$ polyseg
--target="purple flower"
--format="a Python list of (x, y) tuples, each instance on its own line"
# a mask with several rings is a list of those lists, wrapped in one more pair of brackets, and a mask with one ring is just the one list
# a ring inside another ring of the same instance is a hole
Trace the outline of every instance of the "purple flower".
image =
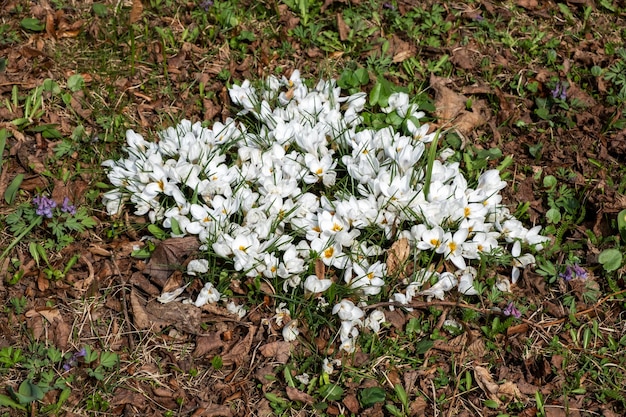
[(567, 98), (567, 87), (563, 84), (561, 82), (557, 82), (556, 86), (555, 87), (551, 92), (553, 98), (557, 99), (564, 100)]
[(44, 216), (48, 218), (52, 218), (53, 214), (52, 210), (57, 206), (57, 203), (53, 200), (45, 196), (38, 195), (33, 198), (33, 203), (36, 208), (36, 214), (40, 216)]
[(582, 279), (582, 280), (587, 279), (588, 275), (587, 271), (583, 268), (578, 265), (579, 264), (574, 264), (574, 266), (566, 266), (565, 272), (558, 275), (566, 281), (570, 281), (577, 278)]
[(209, 8), (213, 5), (213, 1), (209, 0), (203, 0), (199, 5), (200, 9), (201, 8), (206, 12), (208, 12)]
[(68, 197), (65, 197), (62, 204), (61, 211), (74, 215), (76, 214), (76, 208), (75, 206), (70, 204), (70, 201)]
[(515, 306), (513, 302), (510, 302), (505, 308), (502, 313), (506, 316), (512, 316), (516, 318), (520, 318), (521, 317), (521, 313)]
[(473, 16), (473, 18), (474, 20), (480, 22), (484, 21), (484, 17), (479, 13), (478, 13)]
[(578, 265), (579, 264), (574, 264), (574, 265), (572, 268), (577, 278), (582, 279), (587, 279), (588, 275), (586, 270)]
[(565, 280), (566, 281), (571, 281), (574, 277), (574, 273), (573, 269), (570, 266), (566, 266), (565, 272), (559, 274), (559, 276)]
[(395, 9), (394, 5), (388, 2), (384, 2), (386, 3), (383, 3), (383, 8), (385, 8), (391, 10), (395, 10)]
[(73, 354), (63, 365), (63, 369), (68, 372), (72, 367), (77, 365), (78, 363), (78, 358), (86, 356), (87, 352), (85, 346), (78, 351)]

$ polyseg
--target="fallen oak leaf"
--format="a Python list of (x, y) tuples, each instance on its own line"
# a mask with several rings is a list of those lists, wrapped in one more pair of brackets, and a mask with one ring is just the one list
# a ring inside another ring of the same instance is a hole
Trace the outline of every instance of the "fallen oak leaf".
[(194, 236), (179, 238), (170, 238), (159, 242), (143, 272), (148, 275), (153, 283), (162, 288), (164, 287), (170, 275), (182, 265), (187, 257), (197, 251), (200, 246), (199, 240)]
[(274, 358), (277, 363), (281, 364), (285, 364), (289, 359), (291, 355), (291, 343), (284, 341), (274, 341), (276, 342), (271, 342), (264, 345), (259, 348), (260, 353), (267, 358)]

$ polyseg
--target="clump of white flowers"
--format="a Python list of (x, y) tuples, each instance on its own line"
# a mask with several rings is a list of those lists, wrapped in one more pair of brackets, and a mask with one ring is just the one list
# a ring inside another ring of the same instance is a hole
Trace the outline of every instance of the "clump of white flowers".
[[(402, 123), (374, 128), (364, 122), (366, 93), (344, 96), (334, 80), (321, 81), (311, 90), (296, 70), (289, 79), (269, 77), (258, 90), (247, 80), (229, 90), (232, 103), (241, 108), (237, 120), (229, 119), (210, 128), (186, 120), (158, 134), (158, 141), (148, 141), (133, 131), (126, 132), (128, 158), (106, 161), (109, 179), (116, 188), (103, 195), (108, 214), (118, 214), (125, 204), (133, 204), (136, 215), (147, 215), (151, 221), (170, 229), (173, 236), (197, 235), (210, 254), (240, 274), (272, 280), (287, 294), (297, 294), (312, 301), (323, 298), (332, 286), (344, 286), (352, 298), (339, 300), (327, 310), (341, 319), (338, 335), (342, 350), (354, 351), (359, 330), (367, 326), (376, 333), (384, 322), (384, 311), (374, 310), (368, 317), (361, 307), (385, 293), (390, 300), (407, 305), (417, 295), (441, 299), (454, 289), (465, 295), (475, 295), (476, 266), (482, 255), (509, 255), (513, 283), (517, 280), (520, 269), (535, 262), (531, 254), (520, 251), (531, 246), (540, 249), (547, 239), (539, 234), (539, 228), (526, 229), (501, 203), (500, 191), (506, 186), (497, 170), (485, 171), (471, 188), (456, 162), (446, 162), (445, 158), (431, 160), (428, 174), (426, 150), (437, 144), (438, 134), (419, 121), (425, 116), (405, 93), (393, 93), (381, 111)], [(410, 245), (414, 267), (410, 276), (391, 279), (385, 260), (386, 250), (397, 239), (406, 239)], [(208, 282), (194, 305), (217, 301), (221, 294)], [(283, 323), (284, 339), (293, 340), (299, 335), (298, 319)], [(209, 267), (205, 259), (190, 263), (189, 274), (202, 275)], [(320, 260), (325, 266), (326, 276), (312, 274), (314, 264)], [(502, 291), (510, 288), (511, 280), (502, 280), (496, 284)], [(436, 272), (436, 264), (444, 265), (444, 272)]]

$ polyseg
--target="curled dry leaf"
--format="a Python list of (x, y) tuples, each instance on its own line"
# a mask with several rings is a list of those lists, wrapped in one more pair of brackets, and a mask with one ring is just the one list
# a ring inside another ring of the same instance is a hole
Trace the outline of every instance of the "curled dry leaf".
[(244, 339), (238, 343), (235, 344), (230, 351), (223, 356), (223, 364), (227, 366), (234, 364), (238, 366), (242, 364), (245, 358), (250, 352), (254, 335), (256, 332), (256, 327), (252, 325), (249, 329), (248, 333)]
[(388, 276), (398, 276), (400, 279), (405, 278), (405, 270), (404, 266), (410, 254), (410, 245), (408, 239), (402, 238), (393, 243), (390, 249), (389, 249), (386, 263)]
[(48, 333), (49, 337), (57, 347), (63, 350), (67, 348), (70, 335), (70, 327), (64, 320), (59, 310), (57, 309), (41, 309), (35, 313), (37, 313), (46, 319), (46, 320), (50, 325), (50, 329)]
[(142, 302), (136, 292), (134, 288), (131, 290), (130, 299), (132, 312), (134, 325), (140, 330), (144, 330), (150, 328), (151, 322), (146, 311)]
[(475, 377), (477, 383), (480, 387), (490, 399), (494, 401), (498, 404), (500, 404), (500, 401), (497, 395), (499, 388), (498, 384), (494, 381), (489, 371), (485, 368), (477, 365), (474, 369), (474, 373)]
[(322, 260), (323, 259), (317, 258), (315, 264), (315, 274), (317, 278), (321, 280), (325, 278), (326, 271), (325, 266)]
[(341, 14), (342, 13), (337, 13), (336, 17), (339, 36), (339, 37), (342, 42), (347, 40), (349, 36), (350, 30), (350, 29), (345, 22)]
[(143, 5), (141, 1), (142, 0), (133, 0), (133, 2), (129, 20), (130, 24), (133, 24), (137, 22), (141, 19), (141, 17), (143, 10)]
[(293, 387), (287, 386), (286, 391), (287, 397), (292, 401), (296, 401), (301, 402), (305, 404), (311, 405), (315, 402), (312, 396)]

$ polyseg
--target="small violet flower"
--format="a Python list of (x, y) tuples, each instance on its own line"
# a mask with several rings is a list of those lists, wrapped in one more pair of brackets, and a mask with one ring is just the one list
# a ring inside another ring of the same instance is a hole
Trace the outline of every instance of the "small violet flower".
[(36, 214), (40, 216), (44, 216), (48, 218), (52, 218), (53, 216), (52, 210), (57, 206), (57, 203), (52, 199), (45, 196), (38, 195), (33, 198), (33, 203), (36, 208)]
[(77, 365), (78, 361), (78, 358), (86, 356), (87, 352), (85, 346), (78, 351), (73, 354), (68, 360), (68, 361), (64, 363), (63, 368), (65, 371), (69, 371), (72, 367)]
[(566, 281), (570, 281), (577, 278), (582, 279), (587, 279), (588, 275), (587, 271), (583, 268), (578, 265), (579, 264), (574, 264), (574, 266), (566, 266), (565, 272), (558, 275)]
[(65, 197), (62, 204), (61, 211), (67, 213), (71, 215), (75, 215), (76, 213), (76, 208), (74, 205), (70, 204), (70, 201), (68, 197)]
[(513, 302), (511, 302), (504, 308), (503, 313), (506, 316), (512, 316), (516, 318), (520, 318), (521, 317), (521, 313), (515, 306)]
[(206, 12), (208, 12), (209, 8), (213, 5), (213, 1), (209, 0), (203, 0), (199, 5), (200, 9), (201, 8)]
[(566, 100), (567, 96), (567, 89), (566, 85), (562, 84), (561, 82), (557, 82), (556, 86), (555, 87), (551, 92), (553, 98), (562, 100)]

